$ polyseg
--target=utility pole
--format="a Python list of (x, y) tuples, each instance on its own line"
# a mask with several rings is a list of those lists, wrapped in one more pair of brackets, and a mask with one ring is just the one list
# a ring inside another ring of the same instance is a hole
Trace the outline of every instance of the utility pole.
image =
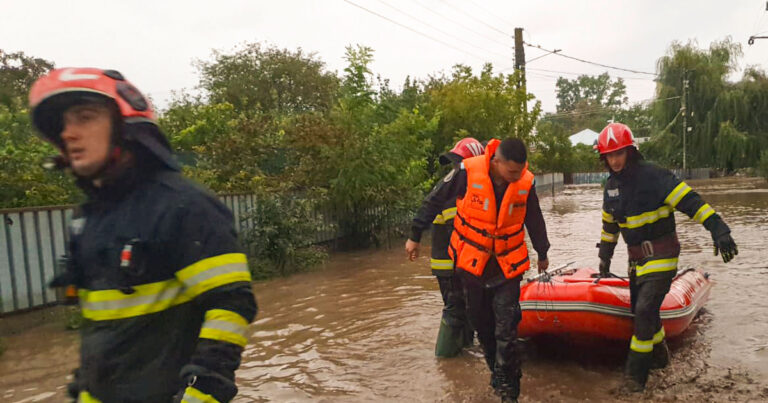
[(525, 95), (527, 95), (525, 72), (525, 57), (523, 35), (523, 28), (515, 28), (514, 33), (515, 53), (514, 62), (515, 70), (519, 71), (518, 88), (522, 89), (524, 93), (523, 106), (523, 114), (527, 113), (527, 100)]
[(683, 75), (682, 95), (681, 104), (681, 112), (683, 120), (683, 179), (687, 178), (686, 163), (686, 138), (688, 129), (687, 124), (687, 91), (688, 87), (687, 70), (684, 70)]

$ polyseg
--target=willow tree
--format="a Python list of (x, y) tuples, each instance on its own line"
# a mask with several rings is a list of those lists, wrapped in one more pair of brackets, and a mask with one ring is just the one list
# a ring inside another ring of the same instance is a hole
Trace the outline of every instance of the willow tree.
[(742, 54), (740, 45), (728, 38), (712, 43), (708, 49), (699, 49), (693, 41), (683, 45), (676, 42), (672, 44), (667, 55), (659, 59), (657, 66), (659, 74), (657, 90), (657, 100), (654, 104), (652, 114), (656, 130), (651, 142), (644, 147), (649, 157), (671, 166), (682, 165), (683, 129), (682, 103), (684, 94), (683, 87), (687, 81), (685, 122), (690, 129), (687, 133), (686, 144), (688, 166), (713, 167), (730, 170), (757, 165), (761, 151), (768, 146), (768, 119), (764, 113), (768, 104), (768, 80), (764, 72), (751, 68), (746, 70), (742, 79), (735, 83), (727, 81), (727, 77), (737, 68), (737, 61)]

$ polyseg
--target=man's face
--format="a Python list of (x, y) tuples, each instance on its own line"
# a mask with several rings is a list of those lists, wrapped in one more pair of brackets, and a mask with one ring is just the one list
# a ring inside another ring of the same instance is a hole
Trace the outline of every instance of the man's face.
[(61, 133), (61, 138), (64, 144), (64, 151), (74, 173), (80, 176), (89, 176), (99, 171), (107, 161), (109, 156), (112, 130), (112, 122), (110, 110), (106, 106), (94, 104), (72, 106), (63, 113), (63, 129)]
[(627, 159), (627, 149), (625, 148), (606, 154), (606, 160), (611, 170), (617, 173), (621, 172), (625, 168)]
[(496, 152), (491, 162), (497, 175), (501, 177), (505, 182), (512, 183), (518, 181), (521, 177), (525, 167), (525, 163), (520, 163), (510, 160), (505, 160), (500, 152)]

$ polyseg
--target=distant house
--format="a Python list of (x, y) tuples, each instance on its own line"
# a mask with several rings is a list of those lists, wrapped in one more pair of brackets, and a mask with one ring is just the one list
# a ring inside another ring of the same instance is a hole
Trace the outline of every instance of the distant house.
[(590, 129), (585, 129), (581, 131), (570, 136), (569, 137), (572, 146), (579, 144), (585, 144), (589, 146), (596, 144), (599, 135), (600, 134)]
[(635, 137), (635, 140), (638, 145), (639, 145), (651, 139), (649, 138), (651, 137)]

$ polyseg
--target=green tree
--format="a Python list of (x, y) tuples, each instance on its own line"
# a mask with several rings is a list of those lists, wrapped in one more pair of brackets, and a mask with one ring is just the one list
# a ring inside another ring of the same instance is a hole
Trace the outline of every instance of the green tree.
[[(529, 143), (532, 137), (532, 132), (541, 112), (541, 102), (535, 100), (534, 96), (518, 86), (518, 73), (510, 74), (494, 74), (492, 64), (486, 64), (478, 75), (474, 75), (470, 67), (462, 65), (455, 65), (451, 77), (434, 78), (426, 85), (430, 99), (426, 115), (440, 117), (437, 131), (432, 139), (433, 150), (431, 154), (435, 156), (449, 149), (460, 137), (471, 136), (481, 141), (496, 138), (518, 137)], [(530, 106), (530, 110), (525, 110), (523, 106), (526, 102)]]
[[(649, 157), (667, 165), (678, 167), (682, 165), (682, 138), (683, 134), (681, 106), (684, 82), (688, 82), (686, 90), (687, 103), (685, 119), (689, 128), (686, 135), (687, 167), (714, 167), (732, 169), (739, 165), (754, 166), (758, 160), (760, 147), (765, 147), (766, 120), (762, 116), (768, 87), (763, 73), (749, 68), (741, 81), (734, 84), (727, 81), (728, 75), (736, 69), (738, 59), (742, 54), (740, 45), (727, 38), (713, 43), (706, 49), (700, 49), (694, 41), (684, 44), (674, 42), (665, 56), (658, 60), (657, 101), (653, 105), (652, 114), (656, 131), (646, 149)], [(734, 164), (736, 154), (745, 160)]]
[(564, 127), (550, 121), (540, 120), (538, 124), (535, 139), (536, 152), (532, 154), (531, 162), (536, 172), (572, 172), (576, 169), (573, 148), (569, 138), (569, 134)]
[(51, 61), (26, 55), (22, 52), (9, 53), (0, 49), (0, 104), (12, 109), (17, 109), (25, 107), (29, 89), (36, 79), (53, 69), (54, 65)]
[(213, 103), (229, 103), (239, 111), (256, 111), (282, 114), (329, 110), (334, 103), (339, 83), (335, 73), (326, 71), (325, 63), (318, 59), (315, 54), (306, 54), (300, 49), (293, 51), (271, 47), (265, 47), (258, 43), (251, 43), (230, 54), (217, 51), (213, 52), (213, 61), (199, 61), (197, 65), (201, 74), (200, 87), (206, 91)]
[(71, 203), (77, 200), (80, 195), (70, 179), (61, 172), (45, 170), (42, 165), (46, 158), (58, 153), (53, 147), (38, 138), (30, 120), (29, 112), (26, 105), (30, 87), (35, 80), (53, 68), (53, 63), (43, 59), (28, 56), (21, 52), (9, 53), (0, 50), (0, 189), (0, 208), (17, 207)]
[(582, 108), (591, 108), (618, 109), (627, 103), (626, 88), (622, 78), (612, 80), (607, 72), (597, 76), (582, 75), (572, 80), (562, 77), (559, 78), (556, 83), (556, 89), (558, 102), (557, 107), (557, 112), (570, 112)]

